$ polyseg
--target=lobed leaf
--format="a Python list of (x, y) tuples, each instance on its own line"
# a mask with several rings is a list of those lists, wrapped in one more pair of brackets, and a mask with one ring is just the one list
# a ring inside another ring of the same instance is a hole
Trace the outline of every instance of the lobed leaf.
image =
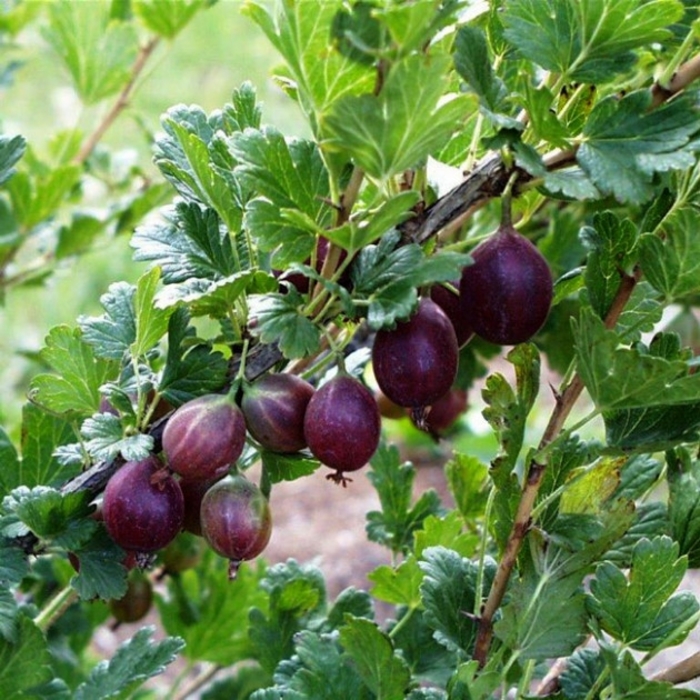
[(662, 42), (671, 35), (667, 27), (682, 17), (683, 5), (676, 0), (660, 0), (650, 3), (638, 0), (515, 0), (508, 5), (504, 14), (505, 37), (514, 44), (525, 57), (546, 69), (564, 76), (566, 81), (600, 83), (611, 80), (619, 73), (628, 70), (636, 59), (634, 49), (657, 42)]
[(109, 661), (102, 661), (93, 668), (87, 680), (76, 688), (74, 695), (75, 700), (102, 700), (121, 694), (131, 693), (148, 679), (162, 673), (184, 647), (183, 641), (178, 638), (169, 637), (157, 642), (152, 641), (154, 627), (143, 627), (131, 639), (121, 644), (113, 656)]
[(24, 615), (19, 615), (16, 638), (11, 642), (0, 637), (0, 693), (8, 700), (16, 700), (27, 697), (26, 692), (32, 687), (48, 681), (52, 678), (51, 659), (46, 640), (43, 634), (30, 618)]
[(415, 468), (408, 462), (401, 464), (397, 447), (381, 444), (370, 461), (372, 468), (368, 476), (378, 494), (382, 510), (368, 512), (366, 530), (370, 540), (389, 547), (396, 553), (406, 551), (411, 547), (415, 531), (421, 527), (428, 516), (441, 512), (441, 504), (438, 495), (432, 489), (424, 492), (412, 505), (412, 490), (415, 477)]
[(428, 58), (421, 55), (414, 55), (394, 64), (388, 74), (379, 95), (347, 96), (337, 101), (322, 121), (323, 129), (327, 136), (323, 147), (346, 154), (360, 167), (373, 177), (383, 180), (422, 163), (427, 157), (443, 146), (469, 112), (471, 97), (464, 95), (443, 99), (446, 87), (445, 80), (450, 57), (433, 55)]
[(625, 642), (635, 649), (650, 650), (666, 639), (684, 621), (692, 617), (700, 608), (694, 597), (672, 595), (680, 583), (687, 567), (687, 558), (678, 556), (679, 546), (667, 536), (639, 540), (633, 550), (629, 579), (611, 562), (603, 562), (598, 566), (595, 577), (591, 582), (587, 603), (590, 610), (600, 622), (602, 628), (615, 638)]
[(44, 31), (44, 36), (69, 71), (78, 94), (86, 104), (94, 104), (114, 94), (124, 87), (131, 77), (131, 67), (137, 56), (138, 40), (136, 29), (132, 24), (111, 19), (109, 5), (100, 3), (77, 3), (66, 0), (60, 0), (49, 5), (49, 24)]
[(364, 683), (375, 696), (384, 700), (402, 700), (411, 681), (411, 673), (405, 661), (397, 654), (389, 637), (372, 621), (347, 615), (344, 625), (340, 628), (339, 639), (344, 651), (344, 658), (350, 661)]
[(621, 99), (607, 97), (594, 107), (583, 131), (584, 140), (577, 152), (577, 161), (599, 190), (604, 193), (613, 195), (621, 202), (642, 203), (653, 195), (652, 180), (654, 174), (690, 168), (696, 161), (697, 142), (692, 139), (700, 128), (700, 120), (695, 110), (685, 99), (674, 100), (649, 112), (650, 96), (647, 91), (631, 92)]

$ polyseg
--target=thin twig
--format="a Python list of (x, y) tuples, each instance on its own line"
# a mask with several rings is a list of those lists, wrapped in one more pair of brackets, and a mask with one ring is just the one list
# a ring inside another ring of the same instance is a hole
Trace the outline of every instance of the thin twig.
[(651, 680), (676, 684), (688, 682), (700, 676), (700, 652), (697, 652), (653, 676)]
[(84, 163), (122, 111), (127, 107), (139, 76), (142, 72), (150, 56), (155, 49), (159, 42), (159, 37), (154, 37), (140, 48), (131, 70), (129, 79), (118, 96), (115, 102), (99, 124), (82, 145), (73, 162), (79, 164)]

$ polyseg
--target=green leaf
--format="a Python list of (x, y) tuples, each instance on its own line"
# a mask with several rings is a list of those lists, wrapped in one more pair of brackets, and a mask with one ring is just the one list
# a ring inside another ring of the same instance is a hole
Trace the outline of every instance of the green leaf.
[(27, 697), (25, 691), (32, 687), (50, 680), (53, 676), (51, 667), (49, 651), (44, 636), (34, 622), (24, 615), (19, 615), (16, 641), (11, 642), (0, 638), (0, 693), (8, 700), (13, 700)]
[(617, 490), (620, 484), (620, 470), (625, 459), (604, 459), (600, 460), (591, 467), (571, 472), (571, 478), (561, 497), (560, 506), (560, 511), (564, 513), (578, 513), (597, 514), (601, 512), (605, 503)]
[(585, 599), (581, 585), (582, 574), (576, 573), (566, 578), (544, 577), (529, 575), (517, 580), (510, 590), (508, 602), (503, 608), (501, 618), (494, 626), (495, 635), (524, 659), (544, 660), (550, 658), (569, 655), (584, 641), (587, 631), (587, 616), (585, 608)]
[(323, 145), (332, 151), (346, 153), (371, 176), (384, 179), (420, 164), (432, 153), (442, 147), (470, 111), (471, 99), (468, 95), (453, 96), (447, 100), (443, 99), (446, 87), (445, 80), (450, 60), (448, 56), (432, 55), (428, 58), (422, 55), (414, 55), (394, 64), (389, 72), (379, 95), (347, 96), (336, 102), (322, 121), (323, 131), (329, 135)]
[(413, 51), (421, 49), (429, 43), (441, 29), (452, 24), (462, 5), (461, 0), (446, 0), (437, 6), (427, 3), (391, 5), (377, 8), (374, 13), (387, 28), (395, 46), (399, 48), (399, 55), (405, 55)]
[(11, 643), (16, 643), (17, 639), (17, 626), (16, 622), (19, 609), (18, 603), (15, 597), (14, 591), (10, 588), (3, 585), (0, 589), (0, 639), (4, 640)]
[(154, 442), (152, 436), (140, 433), (134, 434), (127, 434), (119, 417), (108, 413), (99, 413), (84, 421), (81, 427), (81, 434), (85, 441), (85, 447), (95, 461), (109, 461), (120, 455), (127, 461), (138, 461), (147, 458), (153, 449)]
[(110, 285), (107, 292), (100, 297), (100, 302), (106, 313), (99, 317), (79, 317), (78, 322), (83, 334), (83, 340), (93, 347), (96, 356), (107, 359), (122, 360), (127, 354), (132, 344), (136, 339), (136, 320), (134, 316), (134, 298), (137, 288), (125, 282), (117, 282)]
[(453, 551), (442, 547), (430, 547), (423, 554), (423, 560), (419, 564), (424, 573), (424, 578), (420, 588), (427, 622), (435, 631), (435, 638), (450, 650), (470, 655), (475, 641), (477, 628), (476, 619), (467, 614), (475, 611), (476, 583), (478, 579), (478, 568), (476, 564)]
[(97, 526), (95, 522), (87, 517), (90, 511), (88, 504), (89, 496), (84, 492), (77, 492), (65, 495), (53, 488), (38, 485), (32, 489), (22, 486), (15, 489), (3, 499), (2, 505), (4, 512), (12, 514), (40, 539), (47, 540), (60, 547), (71, 549), (78, 547), (90, 538)]
[(669, 499), (668, 504), (671, 527), (671, 533), (675, 541), (679, 543), (680, 554), (687, 555), (689, 568), (700, 568), (700, 463), (696, 462), (684, 466), (681, 461), (670, 460), (668, 468), (669, 492)]
[(569, 82), (584, 82), (599, 83), (612, 80), (619, 73), (628, 70), (636, 59), (634, 50), (655, 42), (664, 42), (669, 36), (668, 26), (679, 19), (683, 11), (682, 4), (676, 0), (660, 0), (650, 3), (639, 0), (514, 0), (507, 7), (503, 17), (506, 38), (513, 43), (524, 56), (547, 70), (560, 74)]
[(350, 56), (328, 46), (335, 18), (344, 6), (341, 0), (305, 0), (304, 4), (294, 3), (282, 3), (277, 6), (276, 14), (272, 16), (260, 3), (248, 2), (243, 9), (261, 28), (271, 43), (283, 57), (290, 72), (302, 106), (315, 125), (315, 115), (324, 113), (342, 96), (372, 91), (376, 75), (372, 67), (356, 62)]
[(319, 461), (301, 454), (284, 454), (271, 452), (267, 450), (261, 450), (260, 456), (265, 472), (265, 477), (273, 484), (282, 481), (293, 481), (304, 476), (312, 474), (320, 465)]
[(646, 277), (655, 288), (662, 293), (669, 303), (700, 292), (700, 284), (697, 280), (700, 276), (700, 245), (695, 234), (700, 224), (700, 214), (693, 209), (683, 209), (674, 216), (669, 226), (664, 227), (664, 240), (653, 234), (644, 234), (640, 240), (640, 263)]
[(628, 219), (620, 220), (616, 214), (610, 211), (594, 215), (592, 227), (584, 227), (581, 232), (581, 239), (589, 251), (584, 275), (591, 306), (601, 318), (605, 318), (622, 282), (622, 275), (628, 271), (635, 258), (634, 253), (638, 235), (635, 225)]
[(368, 575), (369, 580), (373, 582), (372, 595), (377, 598), (394, 604), (407, 606), (409, 609), (418, 607), (421, 603), (420, 590), (423, 574), (418, 564), (419, 559), (427, 548), (441, 546), (447, 548), (465, 557), (473, 555), (478, 539), (474, 534), (463, 532), (463, 522), (459, 512), (452, 510), (443, 517), (430, 515), (425, 518), (421, 528), (415, 531), (413, 550), (397, 567), (380, 566)]
[(124, 596), (127, 590), (127, 570), (122, 564), (124, 553), (114, 542), (103, 527), (95, 529), (89, 540), (82, 542), (80, 546), (73, 549), (80, 563), (80, 571), (71, 581), (71, 585), (78, 593), (81, 599), (88, 601), (97, 597), (103, 600), (118, 599)]
[(168, 110), (161, 121), (165, 135), (156, 139), (154, 162), (164, 175), (174, 186), (187, 202), (193, 204), (200, 202), (215, 211), (233, 235), (237, 234), (241, 226), (244, 195), (233, 172), (236, 162), (228, 147), (226, 136), (229, 129), (238, 127), (237, 121), (216, 113), (208, 117), (199, 106), (176, 105)]
[(606, 98), (596, 105), (590, 115), (583, 132), (584, 140), (577, 152), (577, 161), (596, 186), (604, 193), (614, 195), (620, 202), (641, 203), (653, 195), (652, 180), (654, 174), (689, 168), (695, 163), (697, 144), (691, 139), (700, 127), (700, 123), (691, 105), (683, 97), (650, 111), (651, 97), (648, 91), (632, 92), (619, 100), (615, 97)]
[(299, 565), (294, 559), (271, 567), (259, 585), (269, 596), (269, 603), (265, 612), (260, 607), (252, 607), (249, 612), (250, 628), (249, 636), (257, 659), (261, 665), (271, 675), (283, 659), (290, 658), (293, 652), (295, 635), (308, 623), (309, 619), (317, 615), (325, 608), (326, 602), (325, 582), (321, 573), (316, 567), (309, 565)]
[(153, 627), (143, 627), (131, 639), (121, 644), (111, 659), (94, 667), (86, 681), (77, 687), (73, 696), (75, 700), (100, 700), (119, 695), (124, 696), (131, 693), (148, 679), (162, 673), (184, 647), (183, 641), (178, 638), (168, 637), (155, 643), (151, 639), (155, 631)]
[(153, 263), (160, 267), (164, 284), (169, 285), (186, 282), (192, 278), (212, 281), (222, 279), (239, 271), (239, 266), (229, 233), (221, 225), (221, 221), (214, 210), (191, 203), (180, 202), (164, 212), (165, 223), (160, 222), (139, 227), (132, 238), (131, 245), (135, 248), (134, 259)]
[(404, 660), (396, 654), (389, 636), (385, 633), (372, 621), (348, 616), (345, 624), (340, 630), (340, 641), (346, 655), (366, 685), (378, 700), (400, 700), (405, 697), (405, 693), (411, 681), (411, 673)]
[(486, 486), (488, 482), (488, 468), (478, 458), (455, 451), (445, 467), (446, 479), (457, 508), (464, 519), (468, 522), (483, 515), (488, 497)]
[(294, 359), (312, 355), (318, 350), (320, 343), (320, 329), (302, 313), (304, 300), (301, 294), (292, 288), (285, 294), (251, 295), (248, 299), (250, 311), (250, 317), (256, 319), (256, 323), (250, 330), (252, 334), (266, 344), (277, 342), (281, 351), (287, 359)]
[(22, 485), (29, 487), (40, 485), (58, 485), (74, 474), (74, 467), (64, 467), (54, 455), (55, 449), (59, 446), (72, 442), (75, 438), (73, 426), (62, 418), (49, 414), (32, 404), (25, 404), (22, 410), (22, 459), (20, 467), (14, 474), (5, 473), (5, 487), (11, 488)]
[(501, 374), (495, 373), (487, 378), (483, 396), (486, 406), (483, 411), (483, 415), (494, 431), (499, 443), (499, 451), (492, 461), (490, 473), (497, 491), (494, 503), (494, 532), (500, 547), (504, 546), (512, 525), (520, 495), (520, 487), (513, 471), (522, 448), (527, 417), (534, 404), (539, 386), (540, 361), (536, 348), (528, 343), (515, 346), (506, 357), (515, 366), (516, 386), (515, 392)]
[(658, 632), (666, 634), (680, 623), (690, 618), (700, 607), (697, 602), (686, 597), (671, 596), (682, 580), (687, 564), (686, 557), (678, 558), (679, 546), (668, 537), (662, 536), (652, 540), (642, 539), (635, 546), (628, 580), (622, 571), (610, 562), (603, 562), (597, 568), (595, 578), (591, 581), (588, 607), (597, 618), (605, 631), (636, 649), (648, 650), (654, 648), (659, 641)]
[(632, 347), (619, 346), (619, 337), (613, 332), (605, 329), (601, 320), (594, 316), (590, 310), (583, 309), (579, 320), (574, 322), (575, 345), (579, 363), (579, 374), (600, 411), (627, 408), (644, 408), (697, 403), (700, 399), (700, 376), (688, 373), (687, 363), (678, 359), (667, 359), (652, 352), (640, 343)]
[(478, 27), (465, 25), (459, 28), (455, 41), (454, 58), (455, 67), (460, 76), (467, 82), (469, 88), (478, 96), (481, 108), (488, 118), (499, 127), (522, 129), (522, 125), (515, 119), (502, 114), (509, 108), (506, 101), (508, 91), (503, 81), (495, 74), (489, 53), (485, 31)]
[(377, 568), (368, 575), (368, 579), (373, 583), (371, 591), (373, 596), (379, 600), (396, 605), (404, 605), (410, 608), (417, 608), (421, 602), (419, 587), (423, 579), (423, 573), (418, 565), (418, 560), (412, 555), (395, 567), (384, 565)]
[(698, 694), (691, 690), (675, 686), (669, 682), (651, 681), (647, 680), (639, 664), (635, 659), (630, 651), (626, 650), (620, 654), (606, 646), (602, 646), (601, 653), (609, 670), (612, 682), (611, 697), (635, 700), (690, 700), (697, 699)]
[(136, 58), (138, 49), (138, 37), (134, 26), (129, 23), (110, 20), (108, 3), (76, 3), (69, 0), (60, 0), (49, 5), (50, 24), (44, 31), (44, 36), (69, 71), (78, 94), (86, 104), (94, 104), (114, 94), (124, 87), (131, 78), (131, 68)]
[(130, 348), (132, 356), (136, 357), (145, 355), (149, 351), (156, 346), (165, 333), (168, 326), (168, 321), (173, 309), (166, 309), (158, 308), (154, 302), (157, 288), (160, 277), (160, 269), (156, 267), (141, 276), (137, 283), (133, 301), (134, 305), (135, 339)]
[(14, 166), (21, 158), (24, 154), (26, 149), (26, 141), (23, 137), (19, 135), (12, 137), (0, 134), (0, 186), (12, 177), (15, 172)]
[(627, 453), (631, 451), (650, 452), (666, 449), (678, 444), (697, 441), (700, 428), (700, 402), (667, 406), (656, 406), (613, 411), (606, 411), (603, 415), (605, 423), (607, 445)]
[(189, 312), (183, 307), (175, 309), (169, 320), (168, 331), (168, 347), (165, 367), (158, 388), (165, 398), (176, 406), (198, 396), (217, 391), (223, 387), (227, 376), (228, 364), (221, 353), (213, 352), (209, 346), (198, 344), (188, 348), (189, 343), (195, 336), (195, 329), (189, 326)]
[(45, 340), (45, 346), (39, 353), (40, 358), (58, 374), (39, 374), (31, 381), (30, 392), (33, 400), (50, 410), (60, 414), (74, 412), (84, 415), (89, 415), (98, 409), (100, 401), (100, 387), (113, 376), (115, 368), (113, 363), (95, 356), (92, 348), (84, 342), (80, 330), (63, 325), (53, 328)]
[(55, 216), (58, 209), (66, 200), (78, 182), (82, 169), (76, 165), (59, 165), (45, 172), (32, 176), (25, 172), (19, 171), (7, 182), (5, 186), (9, 194), (14, 218), (28, 230), (40, 224), (45, 220)]
[(172, 40), (181, 30), (187, 26), (199, 11), (208, 7), (212, 4), (212, 0), (176, 0), (165, 3), (154, 0), (134, 0), (131, 4), (132, 10), (144, 25), (159, 36)]
[(397, 447), (381, 444), (370, 462), (372, 468), (368, 476), (378, 494), (382, 510), (368, 512), (366, 530), (370, 540), (389, 547), (395, 552), (405, 552), (411, 547), (415, 531), (420, 528), (427, 517), (439, 513), (441, 509), (440, 499), (435, 491), (431, 489), (424, 492), (415, 503), (411, 506), (415, 469), (409, 462), (401, 464)]
[(20, 458), (16, 448), (3, 428), (0, 426), (0, 462), (3, 466), (0, 472), (0, 498), (7, 493), (13, 488), (20, 485), (18, 482), (20, 474)]
[(414, 213), (412, 209), (420, 199), (420, 194), (412, 189), (400, 193), (383, 202), (375, 211), (367, 212), (367, 221), (353, 221), (344, 227), (328, 230), (324, 234), (327, 238), (347, 251), (352, 255), (366, 246), (380, 238), (390, 230), (411, 217)]
[[(235, 174), (245, 187), (258, 196), (249, 203), (246, 212), (245, 223), (253, 238), (263, 251), (273, 252), (272, 265), (283, 269), (289, 261), (302, 262), (310, 252), (315, 240), (306, 228), (297, 225), (283, 214), (285, 209), (295, 210), (305, 215), (319, 227), (326, 227), (330, 224), (332, 211), (325, 200), (330, 196), (329, 178), (317, 144), (307, 140), (286, 140), (280, 132), (272, 127), (259, 129), (248, 129), (232, 136), (230, 147), (238, 161)], [(287, 245), (292, 246), (294, 257), (283, 248)], [(296, 257), (297, 252), (302, 253), (303, 257)]]
[(592, 649), (580, 649), (571, 655), (565, 668), (560, 677), (561, 688), (567, 700), (585, 700), (589, 697), (589, 693), (596, 685), (605, 667), (605, 663), (598, 652)]
[[(316, 700), (369, 700), (373, 697), (367, 690), (358, 674), (350, 663), (345, 662), (335, 638), (324, 634), (320, 634), (307, 630), (303, 630), (297, 635), (294, 650), (298, 663), (288, 670), (283, 668), (276, 675), (276, 679), (285, 680), (283, 697), (298, 700), (309, 698)], [(283, 672), (292, 673), (288, 680), (282, 676)]]
[(267, 595), (261, 588), (261, 580), (266, 571), (263, 565), (246, 565), (241, 567), (235, 581), (229, 582), (227, 574), (228, 561), (208, 551), (198, 566), (168, 580), (168, 597), (157, 597), (158, 606), (167, 634), (181, 636), (186, 644), (183, 654), (192, 661), (206, 661), (224, 666), (228, 666), (252, 657), (252, 643), (248, 636), (249, 625), (247, 612), (252, 608), (266, 607)]
[(621, 568), (628, 568), (631, 564), (633, 551), (638, 542), (643, 538), (652, 539), (658, 536), (672, 534), (666, 504), (658, 502), (644, 503), (635, 508), (633, 521), (626, 531), (612, 546), (605, 554), (605, 558)]
[(414, 312), (418, 302), (416, 287), (434, 283), (452, 281), (461, 274), (461, 269), (472, 260), (470, 256), (451, 252), (441, 252), (428, 257), (417, 244), (399, 245), (400, 235), (396, 230), (382, 237), (378, 244), (365, 246), (357, 255), (351, 268), (354, 307), (352, 313), (366, 317), (371, 329), (393, 328), (397, 321), (405, 320)]

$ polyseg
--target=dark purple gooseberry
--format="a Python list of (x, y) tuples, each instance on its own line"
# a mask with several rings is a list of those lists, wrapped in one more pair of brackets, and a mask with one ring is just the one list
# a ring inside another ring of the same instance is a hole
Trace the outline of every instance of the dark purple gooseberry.
[(542, 327), (548, 315), (553, 295), (553, 284), (550, 270), (544, 257), (530, 241), (522, 236), (511, 226), (502, 226), (495, 234), (475, 248), (472, 254), (475, 263), (463, 269), (460, 286), (460, 297), (463, 314), (476, 333), (487, 341), (502, 345), (513, 345), (527, 341)]
[(455, 424), (458, 419), (466, 410), (468, 403), (468, 396), (466, 390), (454, 387), (431, 405), (419, 428), (428, 432), (433, 436), (437, 438), (444, 434)]
[[(465, 316), (462, 312), (459, 293), (455, 293), (446, 287), (440, 284), (434, 284), (430, 290), (430, 297), (445, 313), (451, 322), (455, 330), (458, 345), (460, 348), (467, 344), (474, 335), (474, 330), (467, 321)], [(459, 292), (460, 286), (460, 280), (456, 280), (450, 284)]]
[(234, 579), (241, 562), (252, 559), (262, 552), (268, 544), (271, 533), (271, 515), (268, 501), (258, 487), (243, 476), (235, 475), (227, 477), (213, 485), (204, 496), (201, 506), (201, 521), (203, 536), (214, 551), (230, 560), (229, 578)]
[(307, 447), (304, 435), (304, 417), (307, 405), (314, 393), (314, 387), (298, 376), (286, 373), (271, 373), (262, 377), (246, 388), (241, 405), (248, 431), (263, 447), (273, 452), (284, 453), (293, 453)]
[(104, 522), (109, 534), (118, 545), (127, 550), (142, 553), (154, 552), (164, 547), (172, 541), (182, 528), (184, 509), (183, 495), (179, 485), (159, 459), (153, 455), (144, 460), (125, 463), (110, 479), (104, 492), (103, 507)]
[(178, 408), (169, 419), (163, 433), (162, 443), (170, 468), (185, 479), (209, 479), (224, 475), (241, 454), (245, 444), (246, 429), (243, 415), (240, 409), (228, 395), (208, 394), (189, 401)]
[(206, 480), (198, 479), (180, 479), (179, 484), (183, 493), (184, 505), (184, 509), (183, 530), (198, 536), (202, 535), (200, 515), (201, 502), (207, 490), (215, 483), (226, 475)]
[(366, 464), (376, 451), (380, 439), (381, 419), (377, 404), (371, 392), (358, 380), (346, 375), (340, 374), (330, 380), (314, 393), (307, 407), (304, 423), (304, 433), (311, 453), (328, 467), (336, 471), (327, 477), (346, 486), (347, 480), (342, 473), (357, 470)]
[(404, 407), (419, 408), (430, 405), (449, 391), (455, 378), (458, 364), (458, 349), (455, 331), (448, 317), (433, 300), (422, 298), (417, 311), (407, 322), (398, 323), (394, 330), (380, 330), (376, 335), (372, 351), (372, 360), (375, 377), (380, 388), (392, 402)]

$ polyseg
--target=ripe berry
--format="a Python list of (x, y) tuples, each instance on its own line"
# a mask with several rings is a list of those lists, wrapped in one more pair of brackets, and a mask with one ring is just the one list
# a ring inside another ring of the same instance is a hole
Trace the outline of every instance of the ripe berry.
[(342, 473), (360, 469), (369, 461), (379, 445), (381, 421), (378, 407), (372, 393), (359, 381), (347, 375), (339, 374), (318, 389), (308, 404), (304, 421), (304, 433), (311, 453), (327, 466), (337, 471), (328, 478), (345, 485), (347, 480)]
[(184, 511), (183, 495), (178, 483), (154, 455), (144, 460), (125, 463), (110, 479), (104, 492), (103, 507), (104, 522), (108, 532), (114, 541), (124, 549), (141, 553), (153, 552), (164, 547), (175, 537), (182, 527)]
[(220, 555), (230, 559), (229, 578), (234, 579), (241, 562), (252, 559), (262, 552), (268, 543), (271, 533), (271, 516), (268, 501), (257, 486), (241, 475), (236, 475), (225, 478), (213, 485), (204, 496), (201, 507), (201, 521), (203, 536), (212, 548)]
[(379, 387), (390, 399), (400, 406), (418, 408), (430, 405), (447, 392), (451, 387), (456, 375), (458, 362), (458, 349), (455, 331), (448, 317), (433, 300), (422, 298), (417, 311), (408, 321), (398, 324), (394, 330), (381, 330), (376, 335), (372, 352), (373, 369)]
[(206, 491), (215, 483), (220, 480), (224, 476), (204, 480), (200, 479), (180, 479), (179, 484), (183, 494), (184, 504), (184, 509), (183, 530), (198, 536), (202, 535), (200, 515), (201, 503)]
[(460, 282), (462, 311), (466, 320), (478, 335), (490, 342), (502, 345), (513, 345), (527, 341), (542, 327), (548, 315), (553, 294), (552, 276), (546, 261), (534, 245), (511, 226), (501, 226), (495, 234), (478, 246), (472, 253), (474, 263), (464, 268)]
[(314, 392), (313, 386), (298, 376), (285, 373), (273, 373), (264, 376), (246, 388), (241, 405), (247, 427), (252, 437), (268, 450), (281, 453), (294, 453), (306, 447), (306, 441), (304, 437), (304, 417), (307, 405)]
[(235, 462), (241, 454), (245, 443), (246, 428), (242, 412), (229, 396), (218, 394), (208, 394), (192, 400), (179, 407), (169, 419), (163, 433), (162, 443), (170, 468), (185, 479), (209, 479), (224, 475), (231, 464)]
[(451, 284), (459, 292), (456, 294), (445, 286), (438, 284), (432, 286), (430, 290), (430, 297), (445, 313), (451, 322), (455, 330), (458, 344), (460, 348), (467, 344), (474, 335), (474, 331), (462, 312), (459, 291), (461, 281), (457, 280)]
[(437, 438), (444, 434), (452, 427), (467, 408), (467, 391), (462, 389), (453, 388), (435, 402), (430, 408), (421, 424), (416, 426), (430, 433), (433, 437)]
[(126, 594), (122, 598), (110, 600), (109, 607), (112, 614), (118, 623), (130, 623), (135, 622), (145, 617), (151, 608), (153, 597), (152, 585), (147, 577), (137, 570), (129, 576)]

